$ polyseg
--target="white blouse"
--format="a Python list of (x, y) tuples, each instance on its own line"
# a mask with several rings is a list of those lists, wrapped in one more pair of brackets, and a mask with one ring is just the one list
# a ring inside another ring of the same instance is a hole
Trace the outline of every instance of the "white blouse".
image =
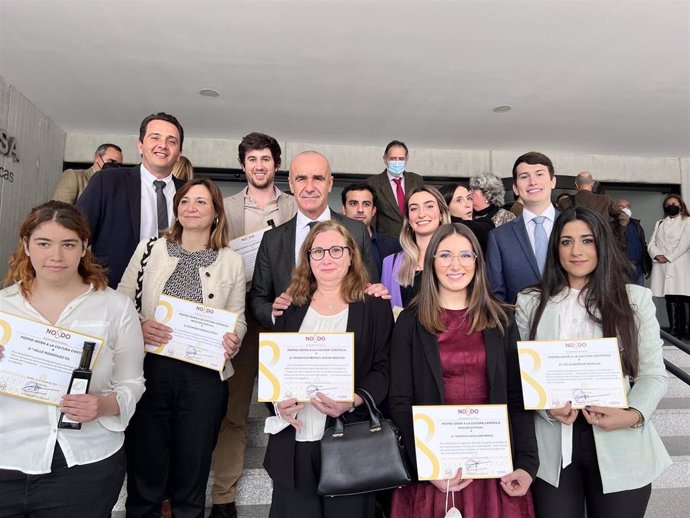
[[(349, 307), (334, 315), (324, 316), (309, 307), (300, 328), (300, 332), (311, 333), (334, 332), (346, 332), (349, 312)], [(301, 431), (296, 431), (295, 441), (300, 442), (308, 442), (319, 441), (323, 436), (327, 416), (320, 412), (309, 403), (304, 403), (304, 409), (297, 413), (296, 418), (302, 423)], [(289, 426), (289, 422), (282, 420), (277, 411), (275, 416), (267, 418), (265, 428), (266, 433), (276, 434)]]
[[(109, 288), (95, 291), (91, 286), (87, 292), (79, 296), (67, 305), (54, 325), (66, 329), (102, 338), (105, 343), (95, 362), (89, 392), (107, 395), (115, 392), (120, 411), (119, 415), (101, 417), (82, 425), (81, 430), (57, 429), (60, 412), (59, 407), (0, 394), (0, 469), (18, 470), (28, 474), (50, 473), (55, 443), (59, 444), (69, 467), (93, 463), (110, 457), (122, 447), (124, 440), (124, 431), (134, 413), (136, 404), (144, 392), (143, 364), (144, 348), (140, 322), (134, 306), (128, 297)], [(23, 296), (17, 284), (0, 291), (0, 311), (42, 322), (49, 323)]]

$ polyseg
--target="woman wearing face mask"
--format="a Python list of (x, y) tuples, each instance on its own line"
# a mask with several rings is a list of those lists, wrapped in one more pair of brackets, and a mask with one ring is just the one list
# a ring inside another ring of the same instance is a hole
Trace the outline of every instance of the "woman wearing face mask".
[(478, 241), (483, 252), (486, 252), (486, 248), (488, 240), (488, 234), (495, 226), (491, 219), (481, 220), (473, 220), (473, 207), (472, 194), (465, 185), (458, 183), (443, 185), (440, 190), (449, 208), (451, 218), (451, 222), (465, 225), (473, 232)]
[(535, 426), (539, 456), (539, 470), (532, 490), (537, 518), (582, 518), (585, 501), (589, 518), (643, 518), (651, 492), (651, 483), (672, 463), (650, 419), (667, 388), (668, 378), (664, 364), (655, 307), (649, 289), (626, 283), (630, 263), (617, 245), (613, 232), (594, 211), (583, 206), (564, 211), (556, 220), (550, 237), (544, 274), (538, 285), (519, 294), (516, 306), (516, 318), (521, 337), (531, 340), (565, 340), (580, 337), (584, 338), (617, 337), (629, 408), (625, 409), (591, 405), (581, 410), (573, 409), (570, 403), (561, 408), (535, 412)]
[(671, 334), (677, 338), (690, 338), (690, 226), (686, 204), (678, 194), (669, 194), (664, 200), (662, 205), (666, 217), (656, 223), (654, 231), (648, 245), (648, 251), (653, 260), (650, 288), (655, 297), (665, 297), (666, 304)]
[(449, 209), (440, 193), (436, 188), (429, 186), (420, 186), (409, 192), (406, 203), (406, 214), (400, 236), (400, 241), (403, 251), (384, 258), (382, 270), (382, 283), (389, 291), (393, 307), (405, 308), (419, 290), (424, 261), (424, 256), (428, 244), (435, 230), (442, 224), (449, 223), (450, 219)]

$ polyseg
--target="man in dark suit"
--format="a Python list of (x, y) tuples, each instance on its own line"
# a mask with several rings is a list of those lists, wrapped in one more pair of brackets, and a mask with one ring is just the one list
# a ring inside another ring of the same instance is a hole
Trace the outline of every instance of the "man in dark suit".
[(379, 174), (369, 177), (368, 182), (374, 189), (379, 199), (375, 226), (378, 232), (389, 235), (395, 239), (399, 238), (405, 213), (405, 202), (406, 196), (413, 188), (423, 185), (423, 179), (420, 175), (404, 170), (408, 159), (408, 149), (404, 142), (393, 140), (386, 146), (383, 158), (386, 170)]
[(615, 234), (622, 241), (624, 241), (625, 228), (630, 220), (629, 216), (617, 205), (609, 195), (601, 194), (596, 194), (593, 192), (595, 181), (591, 173), (584, 171), (577, 175), (575, 181), (576, 193), (574, 196), (574, 207), (583, 206), (591, 209), (598, 213), (604, 222), (610, 223)]
[(621, 199), (617, 201), (617, 206), (630, 218), (630, 222), (626, 227), (625, 231), (626, 247), (627, 254), (635, 269), (635, 276), (634, 283), (644, 287), (644, 280), (650, 276), (653, 262), (648, 252), (645, 234), (639, 219), (632, 218), (631, 203), (625, 199)]
[(314, 151), (307, 151), (297, 155), (292, 161), (289, 171), (289, 185), (297, 203), (297, 215), (285, 223), (265, 233), (263, 237), (257, 254), (251, 288), (248, 295), (250, 309), (255, 319), (264, 327), (271, 327), (275, 316), (279, 316), (290, 304), (292, 299), (286, 291), (291, 281), (291, 276), (299, 250), (313, 224), (319, 221), (335, 220), (345, 226), (359, 246), (373, 282), (378, 282), (378, 274), (371, 255), (369, 236), (363, 224), (332, 211), (328, 208), (328, 195), (332, 189), (333, 181), (329, 163), (323, 155)]
[(91, 247), (100, 262), (107, 270), (110, 287), (116, 288), (138, 243), (144, 239), (157, 236), (172, 223), (173, 212), (172, 205), (176, 189), (183, 184), (172, 176), (172, 169), (181, 152), (184, 135), (183, 128), (174, 116), (162, 112), (147, 116), (142, 122), (137, 146), (143, 162), (131, 168), (116, 169), (106, 174), (95, 174), (76, 204), (86, 213), (92, 232)]
[(494, 295), (501, 300), (514, 304), (519, 291), (538, 282), (541, 277), (546, 257), (548, 240), (557, 214), (551, 202), (551, 193), (556, 184), (553, 162), (547, 156), (537, 152), (529, 152), (519, 157), (515, 162), (513, 168), (513, 191), (522, 201), (524, 206), (522, 215), (511, 221), (492, 230), (489, 234), (486, 256), (489, 280)]
[(357, 182), (349, 185), (344, 188), (341, 194), (342, 204), (342, 212), (348, 217), (362, 222), (368, 230), (371, 242), (371, 250), (373, 259), (380, 278), (383, 259), (387, 256), (401, 251), (400, 241), (385, 234), (379, 234), (372, 225), (372, 220), (377, 212), (377, 196), (373, 188), (368, 184), (361, 182)]

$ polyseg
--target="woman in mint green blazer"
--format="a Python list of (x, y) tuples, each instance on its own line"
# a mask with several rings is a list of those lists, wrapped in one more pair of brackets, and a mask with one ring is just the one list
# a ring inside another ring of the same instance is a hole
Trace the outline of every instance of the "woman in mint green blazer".
[(550, 238), (545, 269), (541, 282), (535, 287), (523, 291), (517, 298), (516, 319), (523, 339), (540, 340), (579, 338), (617, 337), (628, 390), (628, 409), (591, 406), (581, 410), (573, 409), (569, 403), (564, 407), (534, 413), (540, 464), (533, 490), (536, 518), (582, 518), (585, 501), (588, 518), (643, 518), (651, 492), (651, 482), (672, 463), (650, 419), (667, 386), (667, 376), (662, 357), (662, 343), (651, 293), (648, 289), (628, 283), (629, 264), (616, 243), (610, 228), (590, 209), (579, 207), (563, 212), (556, 221)]

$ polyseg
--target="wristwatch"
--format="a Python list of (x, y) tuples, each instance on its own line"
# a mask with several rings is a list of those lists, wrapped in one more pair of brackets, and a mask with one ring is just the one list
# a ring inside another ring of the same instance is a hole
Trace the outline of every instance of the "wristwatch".
[(635, 412), (638, 416), (638, 418), (637, 422), (630, 427), (634, 429), (642, 427), (645, 421), (645, 419), (643, 415), (640, 411), (633, 407), (629, 407), (628, 410), (631, 411)]

